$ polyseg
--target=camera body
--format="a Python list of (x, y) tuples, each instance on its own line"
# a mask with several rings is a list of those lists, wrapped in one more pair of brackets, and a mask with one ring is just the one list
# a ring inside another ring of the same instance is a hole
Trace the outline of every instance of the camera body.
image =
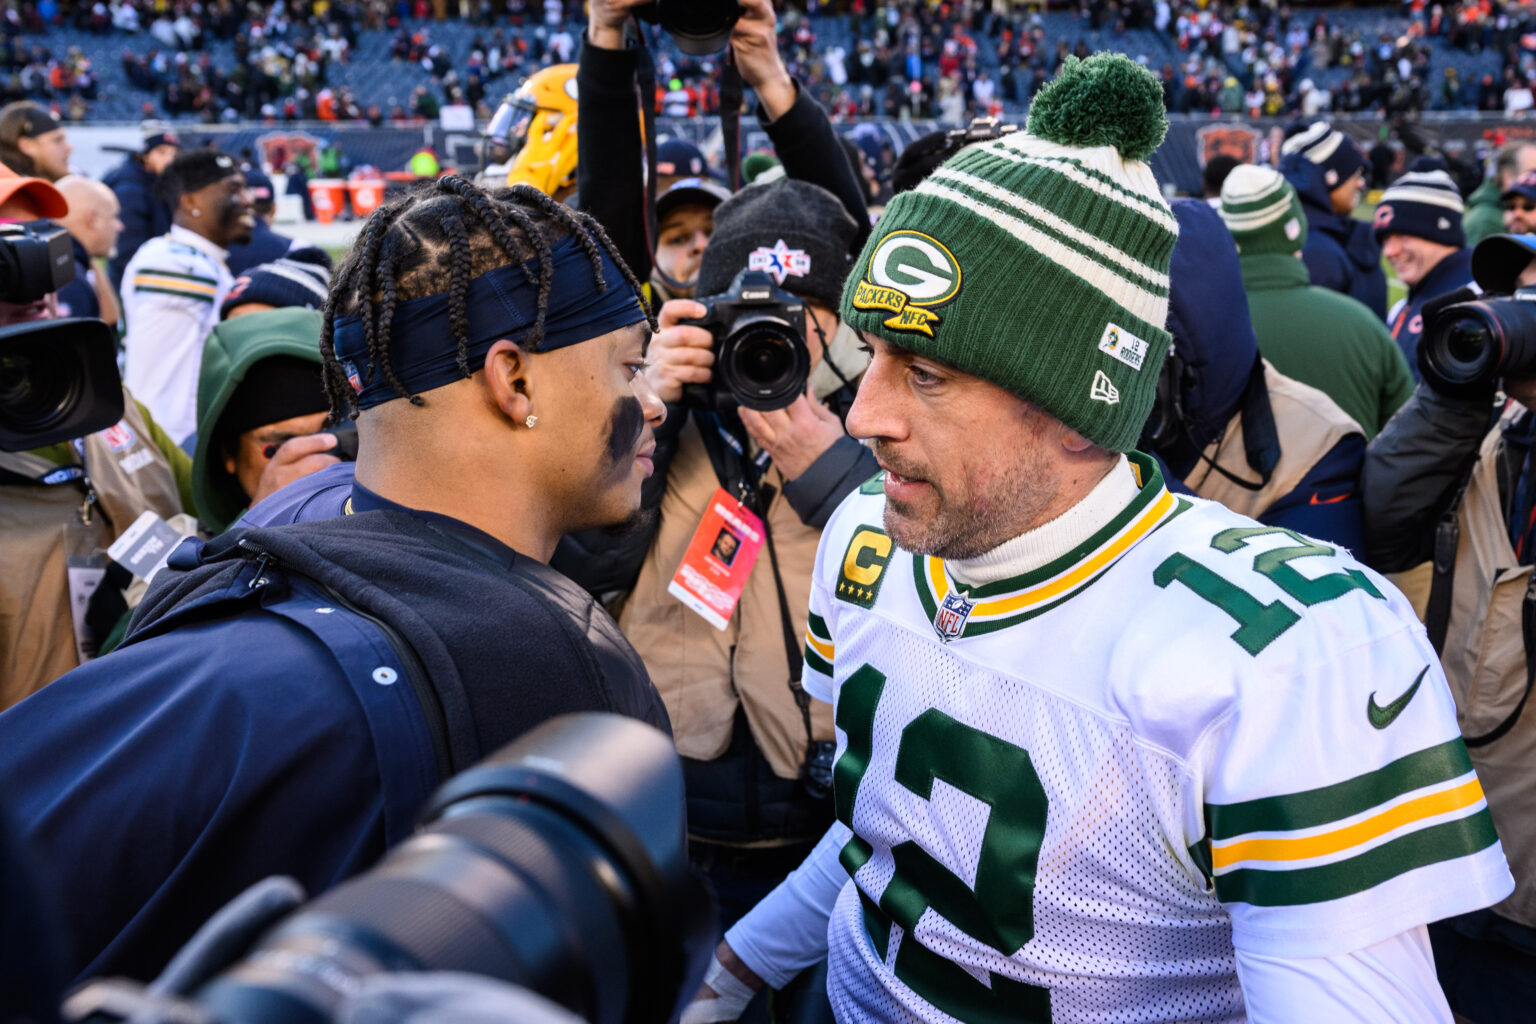
[(804, 392), (810, 371), (810, 354), (804, 339), (805, 311), (803, 301), (777, 287), (769, 273), (747, 269), (738, 274), (725, 293), (695, 299), (707, 307), (706, 316), (680, 321), (712, 332), (716, 358), (710, 384), (683, 386), (684, 403), (707, 410), (723, 410), (741, 406), (765, 412), (786, 407)]
[(0, 299), (18, 305), (24, 305), (39, 300), (74, 280), (74, 260), (71, 239), (65, 228), (50, 221), (33, 221), (0, 225)]
[(1517, 288), (1512, 295), (1486, 297), (1444, 305), (1429, 314), (1420, 345), (1422, 360), (1428, 373), (1446, 388), (1475, 390), (1489, 385), (1505, 375), (1536, 375), (1536, 287)]
[(742, 13), (737, 0), (656, 0), (635, 9), (635, 13), (640, 19), (657, 24), (671, 36), (681, 52), (693, 56), (705, 56), (722, 50), (728, 45), (732, 29)]

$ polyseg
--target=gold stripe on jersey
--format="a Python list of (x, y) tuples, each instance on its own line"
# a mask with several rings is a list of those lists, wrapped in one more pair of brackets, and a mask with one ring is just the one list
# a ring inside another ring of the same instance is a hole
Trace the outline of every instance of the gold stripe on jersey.
[(1206, 807), (1207, 838), (1190, 851), (1212, 876), (1219, 900), (1263, 906), (1283, 906), (1322, 902), (1362, 892), (1410, 870), (1474, 854), (1498, 841), (1484, 795), (1460, 738), (1408, 755), (1380, 768), (1327, 787), (1230, 804), (1211, 804)]
[(968, 587), (951, 579), (941, 558), (914, 555), (914, 572), (917, 592), (931, 620), (951, 593), (958, 593), (973, 605), (958, 638), (980, 635), (1023, 622), (1071, 598), (1095, 582), (1140, 541), (1189, 506), (1166, 490), (1155, 461), (1139, 453), (1130, 453), (1131, 468), (1141, 486), (1138, 495), (1120, 515), (1071, 552), (1036, 571), (980, 587)]
[(217, 297), (217, 285), (206, 283), (186, 276), (144, 272), (135, 273), (132, 284), (135, 290), (145, 290), (171, 294), (179, 294), (194, 298), (211, 299)]

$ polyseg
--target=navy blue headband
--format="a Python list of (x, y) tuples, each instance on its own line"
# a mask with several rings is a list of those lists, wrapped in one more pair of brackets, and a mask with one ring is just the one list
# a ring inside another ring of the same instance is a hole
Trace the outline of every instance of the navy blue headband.
[[(569, 236), (551, 247), (553, 273), (543, 337), (534, 351), (546, 351), (586, 341), (646, 320), (637, 295), (606, 250), (600, 250), (605, 290), (599, 292), (589, 255), (578, 239)], [(407, 393), (422, 393), (462, 379), (450, 317), (447, 293), (407, 300), (396, 307), (389, 342), (394, 372)], [(497, 339), (521, 340), (537, 320), (538, 286), (516, 262), (490, 271), (470, 281), (466, 298), (469, 366), (478, 371), (486, 352)], [(367, 341), (361, 316), (354, 314), (336, 319), (332, 336), (335, 353), (358, 396), (358, 408), (367, 409), (400, 396), (376, 366), (369, 376)]]

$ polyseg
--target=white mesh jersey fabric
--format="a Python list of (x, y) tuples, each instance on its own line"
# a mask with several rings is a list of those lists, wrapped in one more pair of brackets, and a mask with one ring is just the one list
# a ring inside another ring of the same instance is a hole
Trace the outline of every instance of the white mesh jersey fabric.
[[(980, 983), (994, 974), (1050, 988), (1051, 1022), (1239, 1021), (1243, 1014), (1227, 915), (1182, 851), (1171, 849), (1171, 837), (1182, 835), (1181, 800), (1187, 781), (1170, 755), (1138, 745), (1130, 729), (1008, 675), (976, 666), (911, 631), (874, 628), (838, 646), (838, 659), (892, 669), (875, 713), (871, 759), (858, 790), (852, 827), (876, 851), (854, 879), (873, 898), (884, 892), (895, 870), (891, 848), (913, 839), (973, 887), (991, 807), (938, 779), (925, 801), (894, 778), (903, 729), (931, 708), (1025, 750), (1047, 796), (1048, 810), (1033, 896), (1034, 936), (1009, 957), (961, 931), (931, 908), (924, 912), (915, 931), (922, 944), (970, 970)], [(904, 1021), (929, 1023), (953, 1020), (900, 981), (892, 967), (906, 936), (892, 923), (888, 958), (878, 959), (867, 936), (859, 899), (851, 886), (843, 892), (829, 926), (831, 992), (842, 1024)], [(1020, 654), (1051, 636), (1016, 626)]]
[[(974, 609), (950, 603), (957, 589), (938, 566), (886, 543), (880, 495), (852, 495), (824, 530), (812, 594), (805, 688), (837, 709), (837, 815), (855, 832), (842, 857), (852, 877), (829, 921), (830, 990), (840, 1023), (1243, 1021), (1245, 1014), (1233, 949), (1284, 957), (1329, 957), (1361, 949), (1419, 924), (1495, 903), (1513, 886), (1459, 736), (1448, 688), (1407, 602), (1382, 579), (1343, 554), (1198, 500), (1171, 504), (1158, 482), (1100, 539), (1114, 560), (1053, 567), (1017, 587), (970, 593)], [(1243, 634), (1249, 621), (1279, 621), (1268, 638)], [(1395, 719), (1375, 717), (1390, 701)]]

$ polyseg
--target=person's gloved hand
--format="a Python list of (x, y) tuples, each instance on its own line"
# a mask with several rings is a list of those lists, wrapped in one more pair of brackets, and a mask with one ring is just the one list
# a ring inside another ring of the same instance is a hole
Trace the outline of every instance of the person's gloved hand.
[(704, 983), (699, 992), (685, 1009), (679, 1024), (716, 1024), (738, 1020), (755, 993), (754, 989), (738, 978), (721, 963), (718, 957), (712, 959), (705, 974)]

